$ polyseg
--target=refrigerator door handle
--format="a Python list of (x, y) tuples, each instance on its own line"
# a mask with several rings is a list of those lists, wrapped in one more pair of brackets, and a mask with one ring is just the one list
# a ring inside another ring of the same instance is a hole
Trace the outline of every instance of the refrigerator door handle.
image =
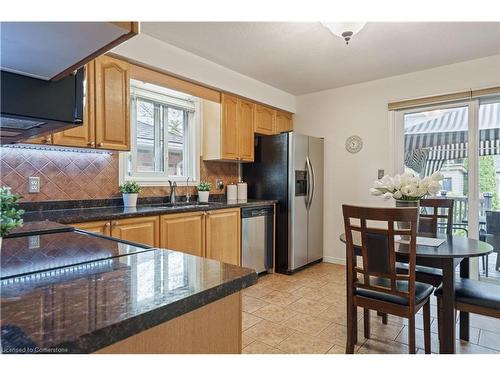
[(311, 162), (309, 157), (307, 155), (306, 160), (306, 162), (308, 170), (308, 187), (307, 198), (308, 196), (307, 203), (307, 208), (308, 210), (311, 206), (314, 196), (315, 184), (315, 180), (314, 169)]

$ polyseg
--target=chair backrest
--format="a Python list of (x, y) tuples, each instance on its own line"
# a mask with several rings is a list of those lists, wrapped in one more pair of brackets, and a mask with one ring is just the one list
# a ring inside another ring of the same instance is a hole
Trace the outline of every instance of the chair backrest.
[[(348, 282), (348, 287), (353, 288), (350, 292), (354, 293), (356, 288), (367, 289), (408, 298), (408, 306), (413, 307), (415, 300), (415, 275), (416, 253), (417, 208), (375, 208), (343, 205), (343, 211), (346, 241)], [(409, 267), (408, 274), (397, 274), (396, 259), (396, 250), (398, 246), (408, 246), (408, 260)], [(371, 283), (371, 277), (377, 277), (385, 279), (386, 285), (375, 285)], [(396, 243), (396, 236), (407, 236), (409, 243), (405, 244)], [(398, 281), (408, 281), (408, 287), (406, 291), (397, 287)], [(362, 258), (362, 268), (357, 265), (356, 258), (360, 254)], [(360, 247), (361, 251), (356, 252)]]
[(438, 225), (446, 219), (446, 234), (451, 236), (453, 228), (453, 213), (454, 201), (453, 199), (439, 198), (432, 198), (428, 199), (420, 199), (420, 207), (424, 209), (419, 216), (419, 222), (418, 235), (428, 237), (437, 237)]
[(486, 220), (486, 230), (487, 234), (498, 235), (500, 235), (500, 212), (496, 211), (487, 211), (485, 212)]

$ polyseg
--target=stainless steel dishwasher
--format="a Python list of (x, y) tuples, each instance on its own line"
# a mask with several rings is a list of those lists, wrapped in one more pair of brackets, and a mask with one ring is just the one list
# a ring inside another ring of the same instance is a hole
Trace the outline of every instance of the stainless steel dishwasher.
[(242, 217), (242, 266), (254, 269), (259, 273), (273, 269), (273, 230), (274, 222), (273, 218), (274, 214), (272, 205), (264, 207), (259, 207), (243, 208), (241, 213)]

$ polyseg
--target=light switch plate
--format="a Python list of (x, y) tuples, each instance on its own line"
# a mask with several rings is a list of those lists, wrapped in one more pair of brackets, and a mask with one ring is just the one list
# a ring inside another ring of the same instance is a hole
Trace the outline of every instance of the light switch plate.
[(31, 193), (39, 193), (40, 191), (40, 177), (29, 177), (29, 181), (28, 192)]
[(382, 169), (378, 169), (378, 179), (380, 179), (384, 177), (385, 173), (386, 172)]

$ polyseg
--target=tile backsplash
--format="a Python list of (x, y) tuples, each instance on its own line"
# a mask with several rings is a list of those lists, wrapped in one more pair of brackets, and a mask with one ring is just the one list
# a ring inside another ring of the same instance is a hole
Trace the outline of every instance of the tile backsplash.
[[(2, 147), (0, 151), (0, 185), (10, 186), (13, 192), (23, 195), (23, 201), (64, 200), (74, 200), (116, 197), (120, 195), (118, 188), (118, 153), (92, 153), (68, 151), (57, 151), (40, 148), (35, 149)], [(200, 172), (201, 180), (210, 181), (214, 187), (211, 192), (215, 194), (225, 193), (214, 189), (216, 178), (222, 178), (225, 184), (238, 182), (239, 172), (238, 164), (212, 161), (208, 162), (200, 161)], [(141, 196), (157, 196), (169, 194), (169, 187), (144, 187)], [(40, 193), (28, 193), (28, 177), (39, 176), (41, 185)], [(188, 188), (193, 195), (196, 191), (194, 187), (178, 187), (178, 194), (184, 195)]]

